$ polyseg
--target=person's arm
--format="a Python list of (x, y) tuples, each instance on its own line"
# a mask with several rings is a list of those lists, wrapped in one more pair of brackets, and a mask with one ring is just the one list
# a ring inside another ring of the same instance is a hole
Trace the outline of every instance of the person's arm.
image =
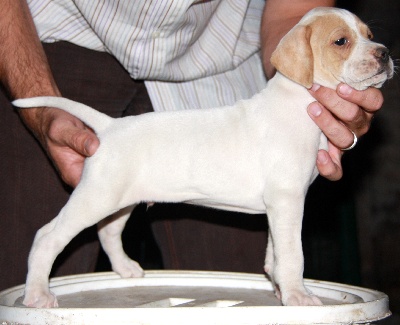
[[(353, 142), (353, 131), (358, 138), (368, 131), (373, 116), (381, 107), (383, 103), (382, 93), (377, 88), (372, 88), (362, 91), (357, 91), (341, 83), (335, 90), (314, 85), (310, 92), (318, 102), (311, 103), (307, 110), (310, 116), (328, 138), (329, 142), (328, 152), (321, 150), (319, 151), (316, 164), (321, 175), (331, 180), (337, 180), (341, 178), (343, 173), (341, 163), (343, 153), (341, 149), (349, 147)], [(270, 62), (271, 55), (282, 37), (310, 10), (320, 6), (331, 7), (335, 5), (335, 1), (331, 0), (267, 0), (266, 3), (261, 26), (261, 51), (265, 73), (269, 79), (276, 73)]]
[(44, 94), (56, 96), (60, 95), (51, 73), (45, 54), (42, 47), (27, 5), (25, 0), (0, 0), (0, 6), (2, 10), (0, 17), (0, 77), (2, 82), (7, 88), (10, 94), (13, 98), (33, 96)]
[[(26, 0), (0, 0), (0, 7), (2, 11), (0, 18), (0, 80), (12, 99), (39, 96), (61, 96), (54, 80), (45, 54), (34, 25)], [(22, 120), (39, 140), (54, 162), (62, 177), (69, 185), (76, 186), (79, 180), (83, 166), (84, 158), (93, 154), (98, 147), (98, 139), (92, 132), (86, 129), (82, 122), (71, 115), (60, 110), (52, 108), (34, 108), (19, 110)]]

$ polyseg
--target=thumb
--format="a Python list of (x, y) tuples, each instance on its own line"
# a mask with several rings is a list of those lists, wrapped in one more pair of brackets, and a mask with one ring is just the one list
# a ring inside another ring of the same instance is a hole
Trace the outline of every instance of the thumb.
[(92, 156), (96, 151), (99, 145), (99, 140), (96, 135), (92, 131), (88, 129), (80, 130), (75, 129), (74, 132), (70, 132), (70, 134), (64, 138), (66, 145), (78, 153), (83, 156), (88, 157)]

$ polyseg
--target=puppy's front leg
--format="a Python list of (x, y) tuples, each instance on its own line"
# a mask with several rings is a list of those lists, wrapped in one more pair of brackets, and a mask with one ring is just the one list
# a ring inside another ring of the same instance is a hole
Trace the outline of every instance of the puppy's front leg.
[(268, 240), (267, 245), (265, 262), (264, 267), (264, 271), (268, 274), (274, 288), (275, 294), (280, 301), (282, 299), (280, 291), (278, 287), (274, 281), (274, 277), (273, 273), (274, 269), (274, 255), (273, 242), (271, 230), (269, 227), (268, 232)]
[(129, 206), (104, 219), (98, 223), (98, 230), (99, 238), (103, 248), (110, 260), (113, 270), (119, 274), (122, 278), (137, 277), (143, 277), (143, 270), (137, 262), (129, 258), (124, 251), (121, 239), (121, 235), (126, 223), (130, 216), (135, 206)]
[(305, 191), (303, 189), (297, 190), (288, 188), (284, 189), (275, 189), (274, 193), (270, 193), (267, 213), (270, 230), (265, 269), (271, 278), (276, 290), (277, 296), (281, 300), (284, 305), (302, 306), (309, 305), (322, 305), (321, 301), (304, 287), (303, 280), (304, 260), (302, 248), (301, 234)]

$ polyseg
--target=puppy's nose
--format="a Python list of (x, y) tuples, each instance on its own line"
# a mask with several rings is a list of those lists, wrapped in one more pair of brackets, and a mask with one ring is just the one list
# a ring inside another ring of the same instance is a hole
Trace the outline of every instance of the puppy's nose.
[(389, 60), (389, 50), (385, 47), (379, 47), (381, 48), (377, 48), (374, 54), (375, 57), (382, 63), (387, 63)]

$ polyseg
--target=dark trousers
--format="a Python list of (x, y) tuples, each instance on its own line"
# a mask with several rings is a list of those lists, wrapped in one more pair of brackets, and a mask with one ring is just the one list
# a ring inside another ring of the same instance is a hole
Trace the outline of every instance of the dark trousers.
[[(39, 144), (21, 122), (4, 91), (0, 91), (0, 124), (0, 290), (24, 282), (27, 270), (27, 258), (35, 234), (38, 229), (55, 217), (66, 202), (72, 190), (62, 183), (52, 164)], [(160, 249), (164, 268), (255, 272), (262, 272), (266, 240), (266, 216), (251, 216), (177, 204), (157, 205), (146, 212), (147, 217), (152, 221), (152, 231)], [(152, 106), (143, 82), (132, 80), (129, 75), (113, 57), (106, 53), (95, 52), (64, 42), (44, 45), (54, 76), (63, 96), (85, 103), (113, 117), (139, 114), (152, 111)], [(95, 269), (99, 247), (95, 226), (85, 230), (69, 244), (57, 259), (53, 267), (52, 276), (91, 272)], [(135, 142), (141, 139), (130, 139)]]

